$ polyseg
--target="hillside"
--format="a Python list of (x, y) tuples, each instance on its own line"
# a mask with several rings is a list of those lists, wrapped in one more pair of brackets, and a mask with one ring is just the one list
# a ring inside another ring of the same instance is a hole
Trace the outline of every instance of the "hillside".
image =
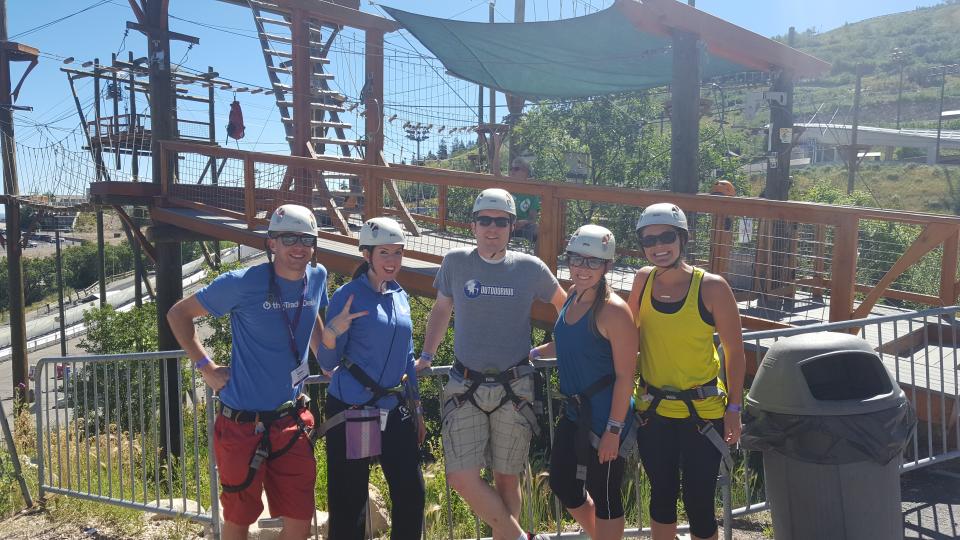
[[(860, 63), (864, 74), (862, 100), (861, 123), (871, 125), (894, 126), (896, 118), (896, 104), (901, 63), (903, 68), (903, 92), (901, 108), (902, 127), (935, 126), (939, 102), (940, 81), (938, 76), (931, 76), (931, 68), (960, 62), (960, 41), (956, 34), (960, 21), (960, 0), (951, 0), (933, 7), (921, 8), (851, 23), (825, 33), (818, 33), (813, 29), (797, 29), (795, 47), (830, 62), (833, 66), (831, 72), (816, 80), (802, 82), (797, 85), (795, 107), (798, 116), (809, 117), (820, 107), (819, 121), (850, 122), (856, 64)], [(947, 77), (944, 109), (960, 109), (960, 74)], [(899, 59), (893, 55), (895, 50), (901, 51)], [(774, 38), (786, 42), (786, 35)]]

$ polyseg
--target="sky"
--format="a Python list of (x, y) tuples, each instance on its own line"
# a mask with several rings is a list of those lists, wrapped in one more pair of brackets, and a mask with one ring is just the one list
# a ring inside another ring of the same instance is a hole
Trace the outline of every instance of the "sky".
[[(80, 63), (98, 58), (107, 64), (113, 51), (125, 58), (130, 50), (137, 57), (146, 56), (145, 37), (134, 30), (125, 34), (125, 24), (134, 18), (126, 0), (7, 0), (9, 38), (41, 49), (40, 65), (31, 73), (24, 84), (18, 104), (34, 107), (32, 112), (15, 112), (18, 143), (46, 147), (57, 137), (76, 138), (79, 122), (66, 77), (60, 70), (66, 57), (76, 59), (70, 67), (80, 68)], [(205, 71), (209, 65), (236, 86), (269, 86), (250, 10), (215, 0), (170, 0), (171, 30), (199, 37), (200, 45), (188, 49), (182, 42), (173, 44), (171, 59), (188, 69)], [(452, 126), (469, 124), (467, 105), (476, 103), (476, 87), (463, 82), (448, 83), (437, 78), (437, 67), (414, 56), (423, 52), (411, 36), (388, 34), (388, 48), (396, 52), (397, 59), (386, 63), (395, 73), (387, 76), (387, 83), (397, 87), (386, 96), (387, 114), (397, 115), (386, 153), (394, 159), (409, 159), (415, 151), (412, 142), (403, 140), (400, 128), (403, 120)], [(785, 33), (790, 25), (801, 31), (811, 28), (824, 32), (850, 22), (936, 4), (939, 0), (697, 0), (696, 7), (767, 37)], [(218, 141), (223, 143), (229, 103), (235, 96), (245, 110), (246, 138), (237, 145), (242, 149), (288, 153), (276, 106), (270, 96), (217, 92)], [(489, 0), (377, 0), (384, 5), (443, 18), (476, 21), (487, 21)], [(610, 5), (612, 0), (526, 0), (527, 21), (551, 20), (582, 15)], [(336, 84), (347, 96), (358, 96), (361, 83), (353, 79), (363, 70), (358, 61), (362, 48), (347, 38), (341, 50)], [(496, 22), (512, 21), (514, 1), (501, 0), (494, 5)], [(79, 82), (78, 88), (84, 107), (89, 109), (94, 97), (90, 82)], [(190, 103), (183, 112), (183, 117), (206, 118), (206, 110)], [(437, 133), (422, 146), (424, 154), (442, 139), (451, 140)], [(376, 4), (363, 0), (361, 10), (382, 15)], [(361, 126), (360, 107), (343, 120)], [(438, 103), (431, 112), (412, 106), (416, 103)], [(14, 67), (14, 81), (18, 80), (22, 67)]]

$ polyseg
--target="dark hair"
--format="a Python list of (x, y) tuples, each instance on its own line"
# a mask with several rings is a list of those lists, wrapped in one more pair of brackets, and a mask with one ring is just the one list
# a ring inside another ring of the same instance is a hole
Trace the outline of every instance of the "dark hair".
[(596, 295), (592, 302), (588, 321), (588, 325), (592, 333), (596, 336), (601, 336), (597, 324), (597, 318), (599, 310), (603, 307), (610, 297), (612, 290), (607, 281), (604, 274), (596, 286)]
[[(365, 257), (364, 259), (358, 266), (354, 271), (351, 279), (356, 279), (365, 274), (369, 271), (370, 267), (369, 260)], [(373, 246), (361, 245), (359, 248), (361, 252), (366, 251), (372, 256), (372, 252)]]

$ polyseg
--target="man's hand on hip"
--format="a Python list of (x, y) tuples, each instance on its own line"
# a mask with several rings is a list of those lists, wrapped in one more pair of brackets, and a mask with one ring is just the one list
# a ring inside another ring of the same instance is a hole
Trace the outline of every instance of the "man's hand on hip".
[(212, 362), (200, 370), (205, 383), (215, 391), (221, 390), (228, 382), (230, 378), (230, 372), (229, 367), (216, 365)]

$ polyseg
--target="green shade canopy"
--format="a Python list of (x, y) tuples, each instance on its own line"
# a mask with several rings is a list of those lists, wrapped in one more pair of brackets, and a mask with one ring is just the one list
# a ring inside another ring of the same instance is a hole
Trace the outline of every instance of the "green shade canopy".
[[(450, 73), (460, 78), (507, 93), (528, 98), (576, 98), (641, 90), (670, 84), (673, 71), (671, 41), (669, 37), (641, 31), (615, 6), (586, 16), (556, 21), (523, 23), (481, 23), (457, 21), (419, 15), (391, 8), (383, 8), (439, 59)], [(706, 47), (702, 47), (700, 60), (701, 78), (708, 78), (756, 69), (711, 54)]]

